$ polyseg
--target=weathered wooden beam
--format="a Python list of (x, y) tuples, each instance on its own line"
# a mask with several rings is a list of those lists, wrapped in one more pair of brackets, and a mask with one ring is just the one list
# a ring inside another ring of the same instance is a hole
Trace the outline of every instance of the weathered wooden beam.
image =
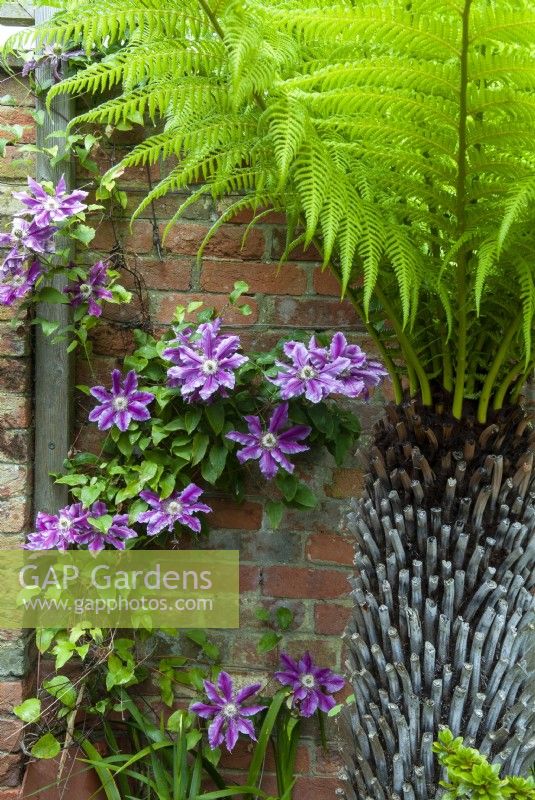
[[(67, 353), (65, 341), (55, 344), (37, 327), (35, 341), (35, 474), (34, 500), (36, 511), (53, 512), (67, 503), (68, 487), (54, 484), (49, 473), (61, 471), (71, 443), (73, 412), (73, 357)], [(63, 94), (54, 100), (49, 114), (44, 107), (45, 100), (42, 96), (37, 101), (38, 108), (45, 110), (44, 123), (37, 130), (37, 143), (41, 146), (57, 145), (60, 153), (64, 140), (60, 138), (47, 139), (52, 132), (64, 130), (72, 114), (72, 100)], [(39, 180), (50, 180), (56, 183), (63, 174), (68, 187), (73, 185), (73, 168), (70, 162), (64, 161), (59, 165), (52, 165), (48, 157), (40, 154), (37, 161), (37, 176)], [(69, 306), (41, 304), (37, 310), (37, 315), (64, 327), (70, 323)], [(53, 17), (54, 9), (47, 7), (35, 8), (36, 25)], [(36, 76), (38, 83), (49, 77), (47, 66), (39, 69)], [(67, 279), (55, 276), (53, 286), (60, 291), (64, 288)], [(69, 246), (69, 241), (58, 239), (57, 243), (58, 251)]]

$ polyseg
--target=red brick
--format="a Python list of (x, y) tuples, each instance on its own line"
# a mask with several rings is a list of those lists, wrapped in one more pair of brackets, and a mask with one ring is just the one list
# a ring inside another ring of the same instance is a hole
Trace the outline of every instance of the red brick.
[(0, 324), (0, 355), (5, 356), (21, 356), (26, 355), (28, 348), (28, 334), (23, 324), (17, 328), (13, 328), (8, 322)]
[(232, 291), (236, 281), (243, 280), (249, 285), (250, 292), (261, 292), (269, 294), (296, 295), (304, 294), (306, 287), (306, 275), (303, 269), (297, 265), (270, 263), (235, 261), (212, 261), (204, 260), (201, 275), (201, 287), (208, 291)]
[(341, 782), (333, 778), (317, 778), (301, 777), (297, 779), (293, 792), (293, 800), (333, 800), (336, 796), (336, 789), (342, 786)]
[(351, 306), (347, 301), (342, 301), (316, 298), (298, 299), (287, 297), (275, 297), (273, 301), (273, 309), (270, 321), (275, 325), (291, 326), (309, 328), (330, 328), (335, 329), (348, 328), (355, 329), (359, 322), (357, 315)]
[(330, 750), (326, 752), (321, 748), (318, 747), (316, 753), (316, 767), (315, 771), (318, 775), (338, 778), (342, 769), (344, 768), (344, 763), (340, 754)]
[(4, 461), (18, 463), (26, 462), (29, 456), (30, 450), (30, 441), (28, 431), (22, 430), (6, 430), (0, 429), (0, 461)]
[(24, 683), (21, 681), (0, 681), (0, 712), (12, 712), (14, 706), (18, 705), (24, 700)]
[(219, 497), (209, 501), (213, 511), (210, 517), (211, 528), (217, 528), (247, 530), (259, 530), (262, 520), (262, 508), (261, 504), (250, 502), (239, 503)]
[(90, 336), (93, 346), (93, 351), (95, 355), (115, 356), (122, 358), (126, 355), (132, 353), (136, 348), (133, 330), (126, 328), (103, 321), (92, 330)]
[(15, 787), (19, 784), (21, 771), (22, 761), (21, 755), (17, 754), (3, 754), (0, 760), (0, 786)]
[[(28, 79), (23, 79), (18, 75), (10, 77), (6, 77), (2, 79), (2, 91), (4, 95), (8, 97), (19, 106), (33, 107), (35, 103), (35, 98), (33, 93), (29, 86)], [(1, 109), (5, 106), (0, 106)]]
[[(174, 291), (181, 290), (188, 290), (191, 285), (191, 272), (192, 262), (191, 258), (186, 259), (174, 258), (166, 258), (161, 261), (157, 259), (140, 259), (136, 264), (136, 268), (142, 276), (147, 287), (153, 289)], [(224, 287), (219, 286), (220, 290)]]
[(330, 268), (323, 269), (318, 267), (314, 270), (313, 279), (314, 289), (317, 294), (324, 295), (330, 295), (340, 297), (341, 293), (340, 283), (333, 273)]
[[(133, 167), (129, 167), (122, 172), (117, 178), (117, 182), (118, 188), (125, 188), (129, 185), (136, 185), (143, 184), (144, 189), (146, 187), (149, 174), (152, 181), (158, 181), (160, 178), (160, 171), (158, 163), (147, 168), (146, 166)], [(97, 145), (92, 148), (91, 158), (97, 165), (101, 174), (106, 172), (120, 160), (122, 153), (118, 152), (114, 155), (112, 150)], [(80, 166), (77, 171), (79, 178), (92, 175)], [(136, 198), (139, 204), (142, 197)]]
[(364, 483), (364, 477), (361, 469), (347, 468), (338, 468), (333, 471), (332, 482), (325, 486), (325, 491), (328, 496), (339, 499), (343, 499), (358, 496), (362, 490)]
[(254, 591), (259, 588), (261, 580), (261, 570), (257, 567), (249, 565), (240, 564), (240, 593)]
[(106, 437), (106, 431), (99, 431), (96, 425), (92, 424), (89, 424), (84, 426), (76, 435), (76, 451), (81, 452), (89, 452), (97, 455), (101, 453), (104, 441)]
[(342, 605), (329, 603), (329, 604), (316, 603), (314, 611), (315, 627), (315, 632), (321, 635), (331, 635), (336, 636), (341, 635), (344, 631), (351, 613), (351, 609)]
[(131, 230), (128, 222), (117, 220), (115, 222), (115, 230), (110, 222), (102, 222), (96, 230), (96, 234), (91, 244), (92, 249), (102, 251), (109, 252), (116, 245), (115, 232), (117, 232), (117, 237), (122, 243), (125, 250), (136, 254), (143, 253), (147, 253), (153, 250), (154, 245), (153, 238), (153, 227), (149, 221), (141, 220), (134, 222)]
[[(323, 258), (316, 248), (312, 245), (305, 249), (301, 244), (290, 252), (290, 260), (314, 262), (322, 262)], [(280, 259), (284, 252), (286, 245), (286, 233), (284, 229), (276, 230), (273, 231), (273, 239), (272, 244), (271, 257), (276, 260)]]
[(268, 596), (276, 597), (325, 599), (343, 596), (349, 592), (349, 586), (347, 576), (345, 572), (323, 569), (309, 569), (300, 567), (282, 566), (274, 566), (264, 569), (264, 576), (263, 593)]
[(30, 487), (30, 481), (27, 467), (19, 464), (0, 464), (0, 498), (5, 499), (17, 495), (26, 493)]
[(8, 717), (10, 718), (0, 719), (0, 750), (7, 752), (16, 752), (20, 747), (21, 740), (22, 736), (23, 722), (15, 717)]
[(0, 787), (0, 800), (23, 800), (22, 787), (12, 788)]
[(354, 543), (343, 538), (340, 534), (314, 533), (309, 537), (306, 548), (306, 558), (311, 561), (328, 562), (344, 565), (352, 566), (354, 557)]
[[(76, 364), (76, 384), (92, 386), (100, 384), (110, 388), (111, 383), (111, 373), (114, 368), (120, 366), (115, 358), (102, 357), (92, 359), (90, 366), (85, 359), (80, 359)], [(94, 404), (93, 397), (83, 395), (83, 399), (84, 415), (87, 408), (87, 414)]]
[(19, 549), (25, 540), (25, 531), (17, 534), (0, 534), (0, 551), (8, 550)]
[(2, 398), (2, 404), (0, 408), (0, 426), (3, 428), (15, 428), (19, 429), (28, 427), (31, 423), (32, 413), (31, 401), (29, 397), (13, 394), (5, 393)]
[[(155, 293), (151, 292), (151, 308), (153, 318), (158, 322), (164, 324), (170, 324), (177, 306), (186, 306), (191, 302), (204, 302), (204, 308), (215, 308), (217, 313), (222, 316), (226, 325), (239, 326), (245, 326), (254, 325), (258, 318), (258, 305), (254, 299), (246, 298), (246, 303), (252, 311), (251, 315), (245, 316), (228, 303), (228, 294), (205, 294)], [(196, 320), (196, 316), (200, 308), (189, 316), (192, 321)]]
[[(251, 740), (240, 739), (232, 753), (224, 751), (220, 762), (220, 766), (225, 769), (246, 770), (250, 767), (251, 756), (254, 749), (254, 744)], [(300, 744), (297, 749), (296, 758), (296, 773), (307, 773), (310, 769), (310, 753), (306, 744)], [(273, 750), (270, 744), (267, 750), (264, 767), (265, 771), (271, 772), (275, 772), (275, 762)]]
[(273, 671), (279, 666), (279, 657), (276, 649), (265, 653), (259, 653), (257, 646), (260, 640), (260, 635), (254, 637), (248, 634), (247, 638), (243, 637), (235, 637), (232, 641), (228, 658), (228, 663), (248, 670), (266, 670)]
[[(8, 321), (15, 317), (19, 306), (16, 303), (12, 306), (0, 306), (0, 321)], [(2, 231), (5, 226), (1, 223)], [(3, 197), (0, 193), (0, 196), (3, 200)]]
[(30, 143), (35, 141), (35, 123), (30, 112), (16, 107), (0, 106), (0, 137), (8, 139), (13, 135), (7, 130), (8, 126), (20, 125), (24, 127), (23, 135), (19, 141), (26, 143)]
[[(319, 638), (311, 636), (311, 638), (306, 638), (290, 639), (285, 642), (284, 649), (294, 659), (299, 660), (302, 656), (304, 652), (309, 651), (312, 655), (315, 663), (323, 667), (327, 667), (332, 670), (339, 671), (339, 660), (340, 644), (338, 638), (331, 638), (325, 637)], [(338, 699), (338, 692), (334, 695)], [(306, 731), (302, 732), (306, 735)]]
[(29, 362), (24, 359), (0, 358), (0, 390), (12, 392), (26, 392), (29, 386), (31, 372)]
[[(226, 258), (260, 259), (264, 258), (265, 244), (263, 233), (257, 229), (252, 229), (242, 247), (242, 242), (244, 231), (240, 227), (231, 225), (223, 225), (208, 243), (204, 251), (204, 255)], [(164, 242), (164, 248), (180, 255), (197, 255), (200, 246), (209, 229), (209, 226), (192, 223), (177, 223), (169, 232)], [(160, 231), (162, 236), (166, 225), (162, 225)]]
[[(233, 217), (228, 220), (229, 223), (238, 224), (248, 224), (256, 217), (268, 209), (258, 209), (254, 211), (251, 209), (242, 209), (236, 213)], [(286, 215), (282, 212), (271, 211), (263, 215), (258, 221), (259, 224), (274, 224), (281, 225), (286, 223)], [(219, 201), (216, 208), (217, 212), (222, 215), (226, 212), (233, 200), (229, 198)]]
[(25, 181), (28, 175), (33, 173), (35, 166), (35, 154), (21, 153), (17, 146), (6, 146), (2, 159), (0, 159), (0, 175), (2, 178), (15, 179), (20, 179)]
[(0, 533), (15, 533), (22, 532), (29, 526), (30, 520), (30, 502), (25, 496), (7, 499), (9, 500), (0, 501)]
[[(62, 778), (58, 786), (57, 780), (61, 755), (53, 759), (32, 760), (28, 765), (23, 786), (25, 800), (60, 800), (60, 798), (74, 798), (78, 800), (106, 800), (106, 795), (102, 789), (102, 785), (94, 770), (89, 768), (82, 760), (85, 756), (82, 750), (77, 746), (72, 746), (67, 752)], [(101, 750), (99, 742), (95, 742), (97, 749)], [(43, 791), (42, 787), (52, 787)]]

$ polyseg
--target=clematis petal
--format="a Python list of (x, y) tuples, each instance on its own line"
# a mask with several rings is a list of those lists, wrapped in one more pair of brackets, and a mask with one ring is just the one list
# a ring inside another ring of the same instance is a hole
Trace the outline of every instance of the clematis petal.
[(112, 382), (112, 389), (113, 393), (117, 395), (121, 393), (121, 373), (119, 369), (114, 369), (111, 374)]
[(225, 742), (227, 749), (231, 752), (234, 748), (238, 739), (239, 735), (239, 731), (235, 719), (229, 719), (227, 729), (225, 735)]
[(219, 709), (213, 706), (201, 702), (197, 702), (190, 705), (190, 710), (199, 716), (205, 719), (209, 719), (213, 717), (218, 713)]
[(268, 431), (272, 433), (277, 433), (286, 423), (288, 419), (288, 403), (282, 403), (275, 409), (271, 417), (269, 424)]
[(233, 695), (233, 684), (232, 680), (230, 676), (227, 672), (223, 671), (219, 673), (217, 684), (224, 698), (227, 702), (231, 702)]
[(261, 688), (261, 683), (254, 683), (245, 687), (238, 691), (235, 697), (235, 703), (241, 703), (258, 693)]
[(208, 729), (208, 739), (211, 749), (215, 749), (221, 746), (224, 740), (223, 731), (224, 719), (221, 715), (217, 715), (211, 724)]
[(138, 376), (134, 370), (130, 370), (125, 377), (123, 386), (124, 392), (128, 395), (137, 389), (138, 381)]

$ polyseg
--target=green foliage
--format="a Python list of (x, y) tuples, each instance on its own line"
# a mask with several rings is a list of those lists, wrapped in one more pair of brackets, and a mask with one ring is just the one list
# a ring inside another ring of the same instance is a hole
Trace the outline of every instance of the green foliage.
[[(80, 41), (94, 62), (50, 90), (49, 101), (60, 92), (106, 95), (73, 123), (121, 124), (145, 118), (158, 127), (144, 142), (132, 148), (109, 181), (124, 168), (173, 156), (179, 160), (139, 207), (168, 192), (202, 182), (195, 195), (209, 192), (216, 198), (233, 195), (236, 209), (284, 209), (289, 223), (287, 256), (298, 242), (319, 244), (358, 312), (366, 316), (371, 334), (383, 344), (393, 336), (398, 342), (387, 364), (398, 379), (404, 362), (411, 389), (429, 403), (436, 386), (454, 393), (453, 412), (460, 417), (464, 398), (479, 399), (479, 419), (485, 421), (491, 402), (498, 409), (506, 400), (514, 402), (533, 361), (532, 336), (535, 295), (532, 257), (535, 159), (533, 145), (535, 15), (530, 0), (464, 0), (458, 7), (447, 0), (410, 2), (293, 0), (208, 1), (204, 0), (60, 0), (56, 19), (36, 31), (17, 34), (11, 48), (31, 38), (38, 43)], [(507, 350), (497, 359), (496, 350), (514, 320)], [(379, 329), (378, 322), (387, 317), (393, 326)], [(401, 386), (396, 378), (394, 387), (399, 400)]]
[(293, 623), (293, 613), (287, 606), (278, 606), (269, 610), (262, 606), (257, 609), (255, 613), (256, 618), (267, 625), (271, 627), (260, 639), (257, 645), (257, 652), (262, 653), (271, 651), (278, 647), (283, 638), (284, 632), (285, 634)]
[(440, 784), (447, 790), (443, 800), (455, 800), (462, 798), (469, 800), (535, 800), (535, 781), (531, 778), (511, 777), (500, 778), (500, 765), (492, 765), (475, 749), (463, 746), (463, 737), (454, 738), (450, 730), (445, 729), (440, 732), (438, 741), (432, 746), (440, 763), (447, 771), (447, 779)]
[[(249, 360), (237, 372), (236, 388), (228, 398), (220, 398), (210, 404), (185, 402), (178, 390), (165, 387), (170, 362), (162, 357), (162, 353), (176, 335), (170, 330), (158, 340), (139, 330), (135, 335), (138, 348), (124, 359), (124, 370), (134, 369), (140, 377), (140, 383), (157, 397), (151, 408), (151, 420), (141, 423), (131, 423), (127, 431), (121, 432), (115, 426), (110, 430), (99, 456), (88, 453), (78, 453), (65, 462), (66, 474), (57, 478), (57, 482), (69, 486), (71, 493), (87, 507), (98, 500), (123, 513), (128, 510), (131, 525), (148, 506), (138, 495), (145, 489), (151, 489), (163, 499), (192, 482), (222, 490), (239, 500), (244, 498), (246, 476), (259, 475), (256, 466), (241, 466), (233, 453), (237, 446), (225, 437), (230, 430), (246, 430), (244, 416), (251, 414), (264, 415), (279, 402), (276, 388), (264, 376), (276, 373), (275, 360), (282, 355), (282, 342), (270, 353), (248, 354)], [(310, 426), (312, 431), (306, 442), (315, 448), (325, 446), (340, 465), (357, 439), (360, 429), (358, 419), (336, 401), (326, 401), (313, 405), (298, 398), (290, 402), (289, 417), (292, 423)], [(268, 517), (273, 527), (279, 526), (285, 508), (309, 510), (317, 504), (317, 497), (297, 476), (281, 470), (276, 482), (280, 497), (269, 502)], [(177, 333), (191, 327), (185, 320), (186, 312), (195, 310), (178, 307), (175, 317)], [(214, 311), (207, 309), (198, 314), (199, 321), (207, 321)], [(239, 285), (231, 298), (235, 303), (244, 287)], [(131, 539), (132, 546), (143, 546), (145, 538)], [(78, 387), (87, 392), (89, 387)]]

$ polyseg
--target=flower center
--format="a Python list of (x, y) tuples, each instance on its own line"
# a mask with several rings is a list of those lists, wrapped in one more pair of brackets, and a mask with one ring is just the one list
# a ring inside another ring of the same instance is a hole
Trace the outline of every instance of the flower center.
[(218, 369), (218, 364), (217, 360), (213, 359), (207, 359), (203, 361), (201, 369), (204, 374), (208, 375), (212, 375), (216, 373)]
[(182, 511), (183, 507), (181, 503), (177, 501), (170, 501), (167, 505), (167, 510), (169, 514), (174, 515), (179, 515)]
[(303, 380), (309, 380), (315, 377), (317, 373), (313, 367), (306, 365), (299, 372), (299, 377)]
[(123, 396), (116, 396), (112, 402), (112, 406), (115, 411), (123, 411), (128, 407), (128, 403), (127, 399)]
[(24, 234), (24, 230), (20, 227), (17, 227), (12, 229), (12, 234), (13, 238), (18, 239), (22, 239)]
[(82, 297), (86, 299), (90, 296), (92, 292), (92, 286), (86, 283), (82, 283), (79, 288), (80, 293)]
[(43, 202), (43, 205), (46, 210), (53, 211), (57, 209), (58, 205), (56, 198), (50, 197)]
[(71, 526), (71, 522), (68, 518), (64, 517), (60, 517), (58, 521), (58, 526), (62, 531), (66, 531), (70, 529)]
[(223, 716), (227, 718), (235, 718), (238, 714), (238, 708), (236, 704), (232, 703), (228, 703), (222, 707), (222, 712)]
[(315, 684), (315, 679), (313, 675), (311, 674), (306, 674), (302, 676), (301, 675), (300, 681), (301, 683), (304, 687), (309, 689), (314, 688)]
[(273, 433), (267, 432), (269, 433), (264, 434), (261, 440), (262, 446), (267, 449), (273, 449), (277, 444), (277, 437)]
[(22, 275), (16, 275), (12, 277), (12, 282), (14, 286), (19, 287), (17, 286), (22, 286), (25, 282), (25, 277)]

